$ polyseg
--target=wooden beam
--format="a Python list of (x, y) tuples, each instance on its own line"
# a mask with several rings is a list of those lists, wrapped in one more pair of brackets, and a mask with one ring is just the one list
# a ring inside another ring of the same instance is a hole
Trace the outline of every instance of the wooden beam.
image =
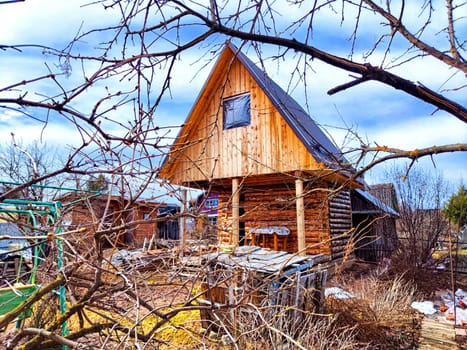
[(239, 209), (240, 197), (240, 193), (239, 178), (233, 178), (232, 181), (232, 244), (237, 247), (239, 243)]
[(179, 257), (183, 257), (185, 247), (186, 243), (186, 220), (185, 216), (187, 209), (187, 191), (188, 190), (185, 189), (181, 190), (181, 195), (182, 201), (181, 214), (179, 220), (179, 231), (180, 235), (179, 240)]
[(303, 191), (303, 180), (298, 178), (295, 182), (296, 192), (296, 203), (297, 225), (298, 252), (299, 255), (306, 255), (306, 250), (305, 227), (305, 213)]

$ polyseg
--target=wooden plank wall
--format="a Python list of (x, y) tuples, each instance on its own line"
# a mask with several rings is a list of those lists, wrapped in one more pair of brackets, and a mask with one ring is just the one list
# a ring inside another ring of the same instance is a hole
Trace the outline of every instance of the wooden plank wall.
[[(239, 220), (245, 222), (245, 230), (248, 234), (250, 228), (254, 228), (270, 226), (286, 226), (291, 232), (287, 239), (286, 248), (282, 249), (281, 241), (279, 244), (281, 249), (294, 254), (298, 250), (297, 234), (295, 195), (294, 183), (288, 185), (273, 185), (243, 189), (240, 206), (244, 208), (244, 213)], [(307, 254), (330, 254), (331, 248), (329, 241), (328, 198), (328, 189), (308, 184), (305, 189), (306, 193), (305, 200), (305, 222)], [(219, 192), (219, 203), (218, 222), (219, 228), (218, 235), (220, 244), (231, 244), (231, 194), (226, 192)], [(273, 241), (272, 236), (266, 235), (266, 248), (273, 248)]]
[[(313, 157), (276, 109), (272, 103), (243, 65), (236, 59), (233, 64), (222, 74), (213, 74), (218, 79), (212, 79), (207, 83), (186, 124), (175, 143), (175, 147), (169, 157), (170, 171), (168, 164), (162, 169), (161, 174), (173, 183), (186, 183), (192, 181), (203, 181), (213, 179), (237, 177), (285, 172), (300, 169), (317, 169), (318, 165)], [(250, 92), (251, 102), (251, 125), (226, 130), (223, 129), (223, 115), (222, 104), (223, 98), (235, 96)], [(231, 57), (225, 59), (230, 61)]]
[(350, 196), (350, 190), (345, 190), (332, 194), (329, 203), (329, 218), (330, 234), (332, 242), (331, 245), (332, 259), (335, 260), (341, 259), (347, 254), (347, 246), (351, 235), (350, 231), (352, 227), (352, 212)]

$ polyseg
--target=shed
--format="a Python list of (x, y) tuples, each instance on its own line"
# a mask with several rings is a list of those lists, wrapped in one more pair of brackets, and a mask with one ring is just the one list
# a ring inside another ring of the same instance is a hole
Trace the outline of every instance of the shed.
[(256, 243), (264, 247), (300, 254), (326, 254), (335, 259), (342, 258), (345, 254), (352, 222), (351, 213), (350, 190), (362, 185), (351, 177), (352, 170), (341, 152), (298, 103), (273, 81), (244, 54), (228, 41), (218, 59), (162, 166), (158, 175), (174, 184), (208, 190), (218, 194), (218, 243), (237, 245)]
[(365, 191), (361, 189), (355, 189), (352, 193), (351, 201), (352, 205), (352, 218), (355, 229), (354, 239), (355, 243), (355, 254), (357, 257), (367, 261), (375, 262), (392, 254), (398, 246), (398, 241), (396, 227), (396, 219), (400, 216), (393, 206), (396, 202), (394, 189), (392, 186), (392, 193), (390, 193), (391, 186), (376, 185)]
[(158, 208), (158, 214), (157, 231), (159, 239), (173, 240), (177, 240), (180, 238), (179, 233), (179, 221), (180, 207), (176, 205), (166, 205), (168, 206)]
[[(122, 196), (107, 194), (94, 195), (90, 196), (79, 193), (71, 192), (59, 197), (64, 207), (64, 220), (71, 228), (88, 228), (90, 232), (94, 232), (101, 221), (104, 227), (118, 226), (125, 227), (114, 234), (105, 237), (104, 244), (123, 246), (142, 246), (145, 239), (149, 239), (158, 232), (157, 216), (169, 206), (165, 203), (161, 203), (144, 200), (131, 200)], [(81, 237), (84, 245), (86, 240)]]

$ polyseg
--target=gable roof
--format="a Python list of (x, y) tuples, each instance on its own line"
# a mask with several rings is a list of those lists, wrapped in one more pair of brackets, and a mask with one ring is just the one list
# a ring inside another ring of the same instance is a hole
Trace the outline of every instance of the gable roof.
[[(233, 44), (228, 41), (220, 54), (189, 113), (187, 118), (179, 132), (174, 143), (162, 163), (159, 174), (160, 178), (175, 179), (174, 183), (184, 184), (195, 183), (201, 183), (205, 180), (194, 179), (192, 169), (199, 173), (205, 170), (212, 176), (209, 169), (203, 169), (207, 164), (200, 160), (196, 165), (192, 161), (198, 158), (192, 154), (184, 154), (194, 145), (199, 144), (203, 137), (211, 137), (212, 133), (203, 135), (199, 130), (206, 130), (195, 120), (207, 105), (212, 104), (216, 84), (223, 79), (227, 80), (230, 74), (230, 68), (239, 65), (248, 75), (248, 79), (259, 88), (270, 106), (274, 108), (274, 115), (280, 118), (290, 132), (286, 132), (283, 140), (293, 140), (291, 145), (283, 155), (279, 155), (274, 159), (282, 159), (284, 155), (287, 162), (292, 153), (306, 155), (293, 158), (298, 168), (283, 169), (278, 171), (285, 173), (297, 170), (332, 170), (332, 174), (350, 177), (351, 173), (349, 163), (338, 148), (305, 111), (301, 106)], [(211, 153), (204, 156), (204, 160), (209, 159), (216, 159), (217, 150), (211, 149)], [(183, 164), (189, 161), (193, 166), (189, 168), (178, 168), (178, 164)], [(229, 178), (237, 175), (225, 174), (225, 176), (213, 177), (213, 179)], [(270, 164), (264, 163), (265, 168), (272, 169)], [(226, 169), (224, 162), (224, 167), (218, 165), (217, 169)], [(312, 169), (308, 168), (309, 164), (314, 164)], [(180, 179), (181, 176), (185, 177), (187, 181)], [(198, 132), (197, 136), (191, 135)]]
[(286, 121), (305, 146), (310, 153), (314, 156), (317, 161), (322, 163), (326, 166), (332, 168), (342, 167), (348, 163), (342, 153), (301, 106), (263, 71), (257, 66), (233, 44), (228, 42), (225, 49), (230, 49), (244, 66), (263, 90)]

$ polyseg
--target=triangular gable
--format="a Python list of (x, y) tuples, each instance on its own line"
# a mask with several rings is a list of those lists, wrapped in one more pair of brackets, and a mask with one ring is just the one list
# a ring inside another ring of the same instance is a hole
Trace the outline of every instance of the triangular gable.
[[(316, 124), (296, 101), (292, 98), (260, 69), (245, 55), (232, 44), (228, 42), (217, 60), (195, 103), (192, 108), (186, 122), (181, 129), (171, 150), (171, 154), (165, 159), (159, 176), (170, 180), (173, 175), (174, 168), (179, 172), (177, 176), (180, 181), (180, 169), (176, 169), (177, 162), (190, 161), (184, 154), (184, 148), (192, 142), (191, 135), (199, 127), (199, 123), (193, 119), (193, 115), (200, 117), (201, 113), (209, 101), (209, 97), (214, 90), (213, 86), (213, 81), (225, 81), (230, 67), (236, 59), (248, 73), (276, 111), (280, 115), (287, 126), (292, 130), (290, 134), (294, 135), (298, 146), (296, 153), (302, 152), (311, 155), (315, 168), (326, 169), (341, 169), (347, 163), (341, 152)], [(306, 167), (304, 168), (288, 169), (288, 171), (299, 170), (314, 170)], [(192, 167), (203, 168), (202, 161)], [(180, 183), (193, 181), (190, 179), (177, 182)], [(279, 153), (275, 155), (279, 158), (285, 155)], [(210, 169), (202, 169), (209, 174)]]

